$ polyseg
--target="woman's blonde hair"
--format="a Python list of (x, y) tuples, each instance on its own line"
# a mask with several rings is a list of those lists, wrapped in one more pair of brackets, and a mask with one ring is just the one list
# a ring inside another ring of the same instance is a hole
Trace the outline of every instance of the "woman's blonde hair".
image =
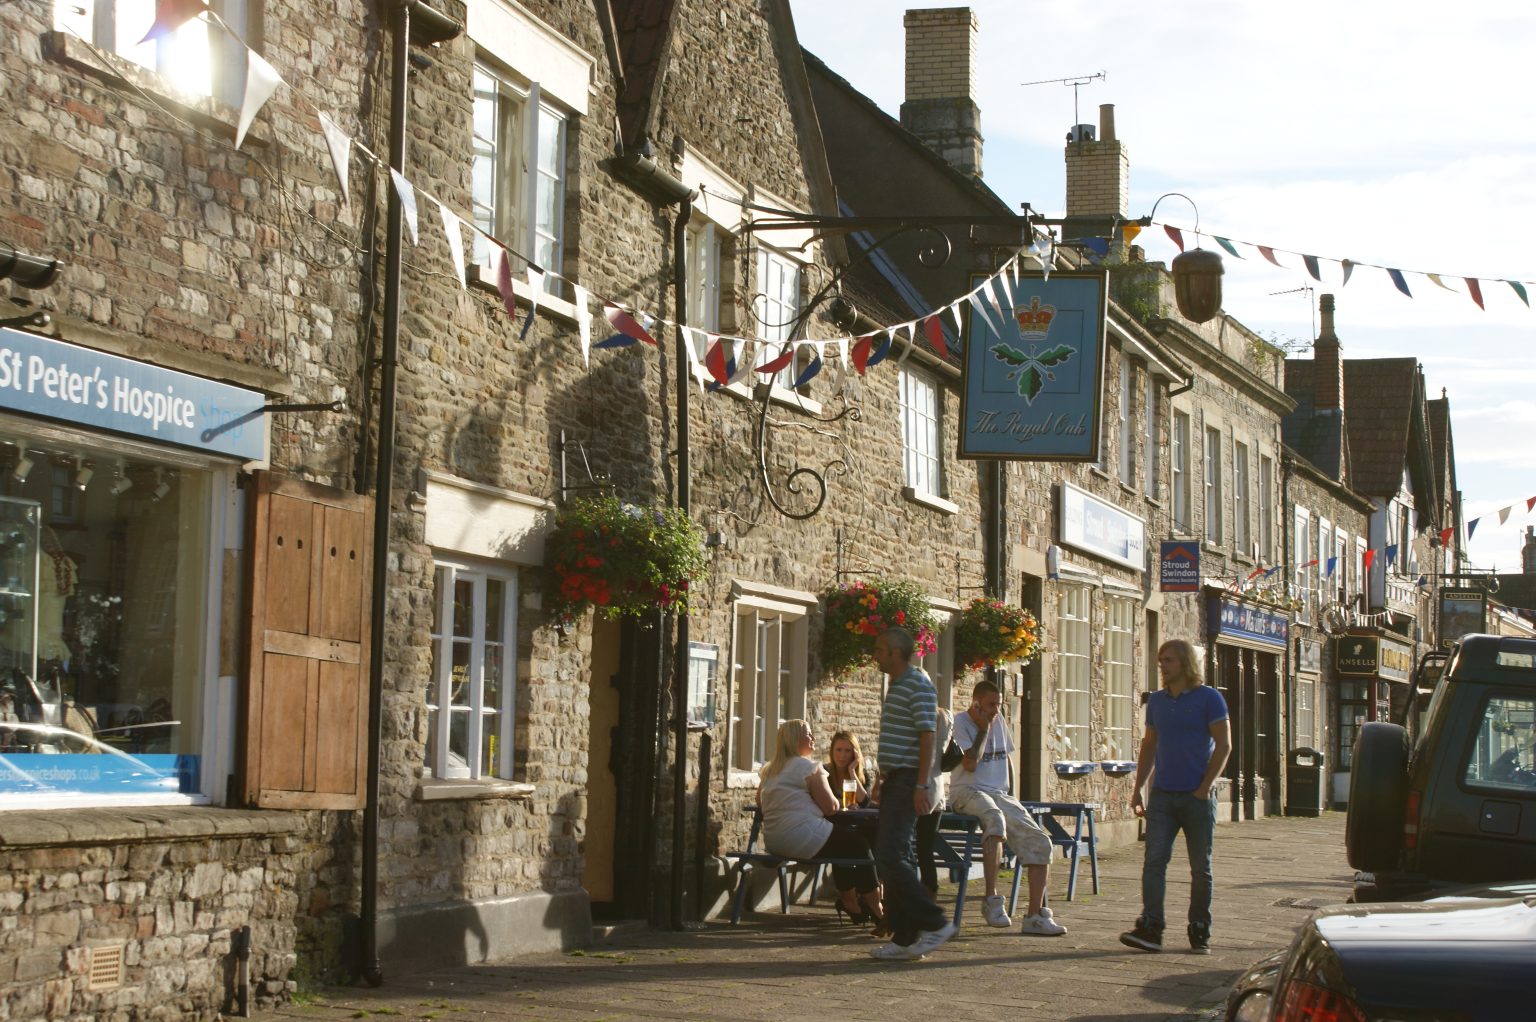
[(1181, 638), (1165, 641), (1158, 649), (1159, 657), (1165, 651), (1173, 651), (1178, 658), (1185, 682), (1191, 686), (1202, 685), (1204, 681), (1195, 650), (1191, 643)]
[(779, 773), (789, 760), (799, 756), (799, 747), (802, 739), (811, 735), (809, 723), (802, 719), (791, 719), (783, 722), (778, 729), (776, 745), (772, 759), (764, 765), (760, 773), (761, 780), (766, 781)]
[(849, 777), (858, 780), (862, 783), (864, 775), (862, 750), (859, 742), (852, 732), (845, 730), (841, 730), (834, 733), (829, 744), (827, 759), (827, 770), (829, 778), (836, 777), (836, 764), (832, 754), (838, 741), (847, 741), (853, 749), (853, 758), (849, 766)]

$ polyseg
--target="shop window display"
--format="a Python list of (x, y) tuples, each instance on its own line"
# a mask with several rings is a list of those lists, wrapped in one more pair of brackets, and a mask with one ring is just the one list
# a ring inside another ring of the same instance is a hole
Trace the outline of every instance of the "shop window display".
[(209, 506), (209, 473), (195, 469), (83, 446), (0, 441), (0, 807), (115, 801), (165, 802), (187, 799), (199, 791)]

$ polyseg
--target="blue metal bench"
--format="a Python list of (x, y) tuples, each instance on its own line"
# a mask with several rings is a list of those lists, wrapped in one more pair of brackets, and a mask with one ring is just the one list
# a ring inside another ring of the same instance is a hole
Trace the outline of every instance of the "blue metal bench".
[[(1094, 820), (1097, 803), (1041, 802), (1027, 801), (1022, 804), (1036, 816), (1051, 837), (1053, 845), (1062, 849), (1064, 856), (1070, 862), (1067, 891), (1067, 901), (1074, 899), (1079, 863), (1084, 850), (1089, 858), (1093, 893), (1098, 894), (1100, 890), (1096, 851), (1097, 844)], [(1070, 834), (1062, 822), (1066, 818), (1071, 818), (1073, 822)], [(1015, 877), (1015, 899), (1017, 888), (1017, 871)]]

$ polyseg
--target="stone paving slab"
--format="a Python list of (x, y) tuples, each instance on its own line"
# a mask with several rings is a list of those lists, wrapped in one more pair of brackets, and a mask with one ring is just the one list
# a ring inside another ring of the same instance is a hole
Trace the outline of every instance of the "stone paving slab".
[(968, 906), (967, 924), (957, 937), (923, 962), (884, 964), (866, 955), (877, 942), (837, 918), (829, 907), (794, 906), (789, 917), (773, 912), (749, 916), (739, 928), (716, 922), (699, 932), (633, 931), (582, 952), (525, 956), (507, 961), (387, 978), (384, 986), (331, 989), (256, 1018), (270, 1022), (388, 1017), (443, 1022), (653, 1022), (664, 1019), (697, 1022), (884, 1022), (973, 1018), (1064, 1021), (1183, 1022), (1214, 1017), (1228, 987), (1245, 966), (1286, 944), (1312, 908), (1345, 900), (1354, 874), (1344, 861), (1342, 813), (1314, 818), (1277, 818), (1217, 826), (1215, 923), (1211, 956), (1188, 954), (1179, 920), (1188, 897), (1187, 859), (1177, 846), (1169, 872), (1170, 942), (1157, 956), (1125, 949), (1116, 939), (1139, 912), (1140, 845), (1109, 850), (1100, 854), (1101, 894), (1094, 896), (1082, 869), (1075, 902), (1065, 902), (1065, 868), (1052, 870), (1053, 909), (1070, 932), (1062, 938), (1027, 937), (982, 926), (978, 907)]

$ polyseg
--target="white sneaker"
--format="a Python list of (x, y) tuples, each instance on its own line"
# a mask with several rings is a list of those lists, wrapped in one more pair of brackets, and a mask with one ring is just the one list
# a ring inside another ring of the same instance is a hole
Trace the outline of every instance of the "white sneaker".
[(1060, 936), (1067, 933), (1067, 928), (1056, 922), (1053, 917), (1052, 910), (1043, 906), (1038, 914), (1022, 917), (1020, 934), (1029, 935)]
[(931, 931), (921, 931), (910, 948), (920, 957), (924, 956), (936, 949), (954, 936), (958, 932), (958, 928), (953, 922), (946, 922), (939, 929)]
[(923, 958), (923, 953), (916, 950), (916, 945), (903, 946), (893, 942), (889, 942), (881, 946), (873, 949), (869, 952), (872, 958), (884, 960), (913, 960)]
[(988, 896), (983, 899), (982, 911), (985, 921), (991, 927), (1006, 928), (1011, 925), (1011, 920), (1006, 910), (1004, 900), (1001, 896)]

